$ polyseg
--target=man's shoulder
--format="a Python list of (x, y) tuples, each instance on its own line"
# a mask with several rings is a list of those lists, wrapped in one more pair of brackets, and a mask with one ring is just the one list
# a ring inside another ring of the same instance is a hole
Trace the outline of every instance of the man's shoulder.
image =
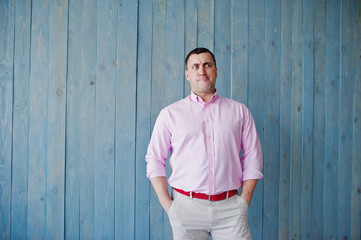
[(164, 107), (161, 111), (161, 113), (168, 113), (183, 109), (189, 102), (189, 96), (188, 96), (184, 98), (176, 101)]
[(220, 96), (218, 97), (219, 99), (222, 103), (223, 104), (231, 105), (237, 107), (243, 108), (247, 108), (246, 105), (240, 102), (233, 99)]

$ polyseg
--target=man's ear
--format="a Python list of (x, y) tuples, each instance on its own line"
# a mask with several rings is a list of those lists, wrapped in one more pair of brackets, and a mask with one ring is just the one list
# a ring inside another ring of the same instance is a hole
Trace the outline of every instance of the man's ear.
[(187, 81), (189, 81), (188, 72), (189, 71), (185, 70), (185, 74)]

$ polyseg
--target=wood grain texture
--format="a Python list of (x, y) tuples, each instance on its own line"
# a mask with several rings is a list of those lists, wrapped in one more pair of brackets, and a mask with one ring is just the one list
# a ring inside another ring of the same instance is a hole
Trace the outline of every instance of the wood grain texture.
[(340, 2), (327, 2), (326, 7), (326, 17), (327, 23), (326, 34), (326, 62), (325, 103), (325, 151), (324, 174), (324, 193), (323, 198), (324, 202), (323, 209), (324, 224), (323, 233), (325, 238), (337, 238), (338, 220), (339, 219), (332, 217), (338, 214), (337, 207), (339, 205), (338, 198), (338, 193), (339, 189), (337, 188), (339, 180), (338, 169), (339, 148), (340, 144), (339, 139), (339, 130), (340, 122), (339, 115), (340, 107), (339, 102), (340, 78), (340, 40), (339, 42), (341, 18), (340, 11), (341, 7)]
[(46, 239), (46, 222), (47, 182), (47, 153), (48, 141), (47, 137), (48, 133), (48, 110), (49, 88), (49, 33), (50, 29), (49, 22), (49, 1), (32, 2), (31, 47), (30, 101), (29, 120), (29, 152), (28, 175), (28, 200), (27, 231), (27, 238), (36, 239)]
[(137, 64), (137, 45), (138, 7), (137, 2), (130, 0), (118, 3), (117, 30), (117, 43), (116, 47), (117, 53), (116, 81), (115, 86), (116, 92), (115, 119), (116, 123), (115, 132), (115, 164), (114, 168), (115, 172), (115, 187), (114, 191), (115, 207), (115, 239), (135, 239), (135, 227), (134, 229), (135, 218), (134, 214), (135, 210), (135, 193), (136, 183), (135, 179), (136, 175), (135, 167), (136, 127), (136, 102), (137, 78), (136, 74)]
[[(153, 129), (154, 124), (160, 111), (165, 105), (165, 81), (164, 83), (165, 75), (165, 51), (166, 7), (166, 0), (153, 0), (152, 16), (153, 14), (152, 22), (153, 26), (152, 39), (152, 60), (151, 83), (151, 106), (150, 110), (151, 118), (151, 129)], [(164, 212), (153, 189), (150, 192), (150, 195), (150, 239), (154, 240), (163, 238), (165, 229), (164, 222), (166, 217)]]
[(269, 99), (265, 103), (264, 137), (263, 152), (265, 161), (264, 162), (264, 175), (269, 177), (264, 179), (264, 187), (263, 208), (264, 214), (263, 219), (263, 238), (278, 239), (278, 221), (274, 221), (274, 219), (278, 219), (278, 195), (273, 193), (279, 192), (279, 185), (278, 185), (280, 169), (280, 165), (279, 161), (280, 157), (280, 84), (280, 59), (281, 37), (280, 33), (281, 23), (281, 2), (274, 1), (273, 3), (265, 1), (265, 6), (265, 89), (265, 99)]
[(149, 239), (150, 237), (150, 183), (146, 175), (146, 166), (145, 157), (149, 140), (151, 135), (151, 115), (150, 111), (151, 107), (152, 81), (152, 65), (150, 64), (152, 61), (152, 17), (152, 1), (142, 0), (139, 3), (139, 19), (138, 17), (139, 25), (138, 43), (137, 72), (137, 96), (136, 141), (136, 180), (135, 224), (135, 239)]
[(325, 81), (326, 65), (325, 66), (326, 57), (326, 28), (324, 27), (326, 23), (326, 5), (325, 1), (315, 1), (314, 4), (314, 77), (314, 113), (313, 124), (314, 128), (313, 143), (314, 144), (313, 155), (312, 198), (311, 202), (312, 202), (311, 208), (312, 212), (311, 219), (311, 238), (318, 239), (323, 238), (323, 200), (322, 202), (323, 197), (324, 175), (319, 173), (323, 173), (323, 169), (325, 158)]
[(248, 40), (248, 31), (249, 27), (248, 22), (248, 1), (246, 0), (238, 1), (240, 0), (233, 0), (231, 8), (231, 47), (231, 98), (240, 102), (247, 105), (248, 93), (248, 51), (249, 47)]
[(291, 136), (291, 104), (290, 100), (291, 96), (292, 65), (292, 26), (291, 15), (292, 17), (291, 5), (292, 1), (282, 1), (281, 4), (281, 58), (280, 62), (281, 66), (280, 112), (280, 161), (279, 192), (279, 230), (278, 228), (279, 235), (279, 239), (289, 239), (290, 209), (290, 163), (291, 159), (290, 156), (291, 152), (290, 148)]
[(117, 8), (118, 4), (116, 0), (98, 1), (97, 42), (96, 85), (96, 112), (95, 149), (95, 213), (95, 239), (113, 239), (115, 236), (115, 200), (114, 196), (115, 178), (115, 140), (116, 128), (115, 124), (116, 114), (116, 70), (117, 66), (116, 53)]
[(21, 1), (15, 3), (15, 35), (16, 37), (14, 42), (15, 46), (14, 51), (14, 89), (13, 128), (12, 132), (13, 136), (13, 146), (17, 146), (12, 150), (12, 166), (13, 170), (12, 185), (12, 191), (11, 232), (11, 239), (26, 239), (27, 220), (28, 174), (29, 144), (29, 89), (30, 67), (30, 30), (31, 6), (30, 2)]
[[(249, 74), (248, 83), (248, 107), (254, 119), (262, 147), (264, 142), (264, 134), (265, 90), (265, 19), (264, 12), (265, 10), (264, 1), (260, 0), (255, 1), (250, 1), (249, 6), (249, 66), (248, 70)], [(251, 230), (255, 239), (262, 239), (263, 219), (263, 181), (258, 181), (249, 210), (249, 217), (248, 217)]]
[(13, 70), (14, 66), (14, 40), (15, 34), (14, 30), (15, 10), (13, 1), (2, 1), (0, 7), (0, 127), (1, 125), (0, 134), (0, 210), (1, 214), (0, 219), (0, 238), (6, 239), (10, 238), (11, 226), (11, 210), (12, 168), (12, 143), (13, 139), (12, 135), (13, 123), (13, 102), (14, 74)]
[(66, 198), (65, 215), (65, 238), (70, 239), (80, 239), (80, 229), (79, 225), (80, 219), (80, 209), (81, 205), (80, 198), (80, 188), (82, 180), (81, 175), (81, 169), (82, 165), (80, 159), (82, 159), (81, 143), (82, 137), (82, 129), (81, 116), (82, 110), (81, 106), (82, 94), (83, 89), (81, 84), (82, 76), (82, 42), (83, 16), (83, 1), (69, 1), (69, 23), (68, 46), (68, 51), (67, 70), (68, 74), (67, 85), (67, 94), (66, 145), (66, 177), (65, 194)]
[[(354, 11), (356, 21), (354, 25), (354, 34), (355, 36), (353, 44), (354, 48), (354, 70), (353, 68), (354, 76), (353, 103), (353, 134), (352, 138), (353, 142), (352, 147), (352, 172), (351, 205), (351, 238), (356, 239), (361, 238), (361, 228), (359, 227), (361, 224), (361, 177), (359, 173), (361, 170), (361, 150), (360, 146), (361, 140), (361, 126), (360, 122), (361, 116), (361, 30), (361, 1), (357, 0), (355, 4)], [(348, 234), (347, 232), (343, 234)]]
[(301, 198), (301, 239), (310, 238), (311, 234), (311, 228), (312, 202), (312, 187), (313, 167), (312, 169), (314, 144), (313, 140), (314, 132), (313, 124), (314, 114), (314, 54), (313, 56), (314, 48), (314, 16), (313, 1), (303, 1), (303, 56), (302, 83), (302, 101), (303, 105), (302, 114), (302, 153)]
[(67, 40), (68, 2), (65, 0), (58, 0), (56, 1), (51, 1), (49, 7), (50, 16), (49, 21), (49, 25), (50, 29), (49, 34), (49, 78), (48, 115), (47, 122), (48, 126), (47, 139), (48, 143), (47, 148), (47, 163), (46, 167), (47, 177), (47, 183), (46, 190), (47, 194), (46, 219), (46, 237), (54, 239), (64, 239), (64, 208), (65, 188), (64, 184), (65, 180), (65, 152), (62, 150), (65, 149), (65, 132), (66, 92)]
[(338, 188), (338, 200), (339, 204), (338, 209), (338, 218), (339, 222), (337, 232), (337, 238), (346, 239), (352, 239), (351, 234), (351, 208), (349, 201), (351, 198), (352, 188), (346, 187), (344, 186), (352, 186), (352, 174), (350, 174), (350, 169), (352, 169), (353, 117), (353, 97), (352, 93), (354, 89), (354, 83), (355, 79), (354, 74), (354, 51), (355, 53), (354, 42), (355, 37), (354, 34), (355, 4), (354, 2), (350, 1), (348, 2), (342, 2), (341, 10), (342, 9), (340, 20), (341, 22), (340, 26), (341, 30), (340, 43), (341, 46), (340, 61), (341, 68), (340, 73), (340, 88), (339, 92), (340, 100), (340, 106), (339, 117), (340, 121), (339, 132), (339, 147), (338, 172), (339, 177)]

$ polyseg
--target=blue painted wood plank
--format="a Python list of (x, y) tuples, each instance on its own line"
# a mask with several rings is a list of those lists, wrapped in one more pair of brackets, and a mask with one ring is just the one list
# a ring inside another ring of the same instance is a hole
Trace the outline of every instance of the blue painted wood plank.
[(184, 53), (185, 45), (184, 41), (179, 41), (179, 39), (185, 39), (185, 26), (184, 28), (185, 15), (184, 17), (185, 10), (184, 8), (185, 4), (184, 0), (171, 0), (166, 2), (166, 23), (165, 46), (165, 70), (164, 87), (165, 105), (168, 105), (182, 98), (184, 90), (183, 91), (184, 67)]
[(248, 94), (248, 32), (248, 0), (232, 0), (231, 13), (232, 16), (231, 21), (231, 32), (232, 30), (231, 37), (231, 98), (240, 102), (247, 104)]
[[(264, 133), (264, 115), (265, 107), (264, 109), (265, 97), (265, 71), (264, 73), (265, 65), (264, 53), (265, 45), (265, 29), (264, 2), (263, 0), (249, 1), (249, 71), (248, 106), (253, 116), (261, 143), (263, 147)], [(263, 182), (261, 179), (257, 184), (249, 210), (248, 218), (253, 237), (254, 239), (262, 239), (263, 219), (263, 215), (262, 211), (263, 207)]]
[(96, 81), (96, 128), (95, 151), (95, 239), (110, 239), (114, 238), (115, 232), (114, 226), (115, 220), (114, 178), (115, 132), (115, 82), (116, 60), (116, 32), (117, 10), (117, 2), (114, 0), (107, 1), (98, 1), (98, 8), (97, 47)]
[(97, 81), (96, 77), (97, 47), (97, 35), (98, 5), (97, 1), (85, 0), (83, 2), (83, 15), (82, 38), (84, 41), (82, 42), (81, 63), (81, 73), (82, 71), (80, 87), (81, 85), (81, 108), (82, 109), (80, 117), (81, 133), (82, 139), (81, 143), (80, 176), (81, 180), (80, 185), (80, 220), (79, 224), (80, 238), (83, 239), (95, 239), (95, 233), (95, 165), (96, 159), (95, 155), (96, 137), (96, 89)]
[(303, 22), (302, 15), (302, 1), (292, 1), (292, 66), (291, 100), (291, 152), (290, 175), (290, 232), (289, 239), (300, 239), (301, 237), (301, 173), (300, 169), (302, 169), (302, 108), (303, 110), (302, 101), (302, 83), (303, 61), (303, 45), (302, 26)]
[[(165, 45), (165, 56), (164, 85), (164, 99), (165, 105), (168, 105), (183, 98), (184, 74), (184, 53), (185, 45), (184, 41), (179, 41), (179, 39), (185, 39), (184, 15), (185, 13), (185, 2), (181, 0), (168, 0), (166, 4), (166, 22)], [(172, 239), (172, 231), (167, 214), (164, 213), (164, 239)], [(167, 176), (169, 177), (171, 173), (171, 169), (169, 164), (167, 164), (166, 169)], [(169, 194), (173, 190), (168, 186)]]
[(281, 2), (277, 0), (273, 1), (265, 1), (265, 118), (265, 124), (263, 152), (264, 156), (264, 173), (265, 177), (264, 181), (263, 209), (264, 215), (262, 235), (264, 239), (278, 239), (278, 226), (279, 198), (278, 194), (273, 194), (279, 192), (279, 173), (280, 165), (279, 161), (280, 157), (280, 101), (280, 75), (281, 37), (280, 33), (281, 27)]
[[(48, 141), (47, 137), (48, 131), (48, 110), (49, 88), (49, 20), (49, 7), (50, 3), (46, 1), (32, 3), (31, 38), (31, 57), (30, 94), (29, 145), (28, 186), (28, 199), (27, 238), (32, 239), (46, 239), (46, 207), (47, 195), (46, 191), (47, 175), (47, 155)], [(51, 94), (55, 93), (51, 90)]]
[(227, 1), (219, 0), (215, 0), (215, 10), (214, 15), (215, 23), (215, 29), (214, 38), (215, 44), (214, 53), (216, 57), (218, 71), (217, 72), (218, 77), (216, 86), (217, 88), (217, 92), (222, 96), (230, 98), (231, 96), (231, 40), (231, 16), (231, 0), (225, 0)]
[(22, 1), (24, 2), (15, 2), (15, 35), (16, 37), (14, 42), (15, 46), (14, 51), (14, 88), (13, 131), (12, 171), (12, 200), (11, 204), (12, 208), (11, 215), (11, 239), (26, 239), (27, 217), (28, 173), (28, 168), (29, 150), (28, 146), (29, 140), (29, 89), (30, 67), (30, 30), (31, 8), (30, 2)]
[(215, 6), (214, 0), (208, 0), (206, 1), (198, 0), (198, 25), (197, 23), (198, 35), (197, 39), (198, 43), (197, 46), (199, 47), (203, 47), (207, 48), (211, 51), (214, 52), (214, 37), (215, 39), (214, 32), (214, 20)]
[(361, 150), (360, 146), (361, 140), (361, 123), (360, 125), (361, 117), (361, 13), (361, 0), (356, 0), (354, 9), (355, 13), (354, 36), (355, 36), (353, 44), (354, 48), (354, 79), (353, 102), (353, 131), (352, 166), (352, 183), (351, 206), (351, 239), (357, 239), (361, 238), (361, 213), (361, 175), (359, 174), (361, 171)]
[(137, 84), (136, 80), (137, 62), (138, 2), (132, 0), (128, 0), (118, 3), (117, 34), (117, 61), (116, 84), (116, 124), (115, 139), (116, 139), (115, 166), (115, 239), (135, 239), (135, 218), (134, 214), (135, 210), (135, 176), (136, 172), (135, 170), (136, 116), (136, 91)]
[[(165, 75), (164, 71), (165, 45), (165, 30), (166, 24), (165, 20), (166, 14), (166, 0), (153, 0), (153, 24), (152, 47), (152, 83), (151, 90), (152, 88), (151, 99), (151, 122), (152, 130), (156, 119), (161, 109), (165, 106), (164, 95), (164, 81)], [(153, 189), (150, 191), (150, 239), (163, 239), (164, 233), (164, 212)]]
[(83, 23), (81, 33), (82, 44), (81, 59), (81, 80), (80, 84), (81, 94), (81, 111), (80, 116), (81, 136), (82, 140), (81, 143), (80, 174), (80, 206), (80, 214), (79, 218), (80, 222), (78, 223), (80, 239), (94, 239), (96, 226), (95, 221), (95, 165), (96, 159), (95, 155), (96, 143), (96, 89), (97, 81), (96, 77), (97, 67), (97, 38), (98, 2), (90, 0), (83, 0)]
[(66, 67), (67, 61), (67, 38), (68, 4), (66, 0), (59, 0), (55, 1), (51, 1), (49, 5), (49, 48), (48, 52), (49, 56), (49, 80), (48, 93), (47, 142), (47, 156), (46, 170), (47, 176), (46, 193), (47, 197), (46, 206), (46, 238), (59, 239), (64, 239), (64, 212), (65, 208), (64, 204), (65, 192), (65, 188), (64, 184), (65, 180), (65, 127), (66, 95), (66, 77), (67, 71)]
[(316, 239), (323, 239), (323, 200), (323, 192), (324, 181), (323, 170), (325, 155), (325, 124), (324, 126), (325, 118), (325, 77), (326, 67), (325, 63), (326, 55), (326, 28), (324, 27), (326, 24), (326, 5), (325, 1), (319, 0), (314, 2), (314, 79), (314, 117), (313, 122), (314, 126), (313, 145), (314, 143), (313, 156), (312, 198), (311, 213), (312, 211), (311, 220), (311, 224), (312, 228), (311, 233), (311, 238)]
[(326, 36), (326, 71), (325, 100), (326, 104), (325, 129), (325, 148), (324, 183), (324, 213), (324, 238), (337, 238), (338, 221), (335, 217), (338, 212), (338, 189), (334, 186), (338, 186), (338, 176), (339, 136), (339, 112), (340, 108), (339, 104), (340, 74), (340, 44), (339, 40), (340, 28), (340, 2), (328, 2), (326, 6), (326, 19), (327, 23)]
[(2, 1), (0, 8), (0, 128), (0, 207), (0, 238), (5, 239), (10, 239), (11, 219), (11, 206), (12, 162), (12, 144), (13, 138), (12, 134), (13, 124), (13, 101), (14, 75), (13, 71), (14, 65), (14, 35), (15, 31), (14, 27), (15, 23), (15, 10), (13, 1)]
[(151, 77), (152, 67), (151, 63), (152, 61), (152, 10), (152, 1), (142, 0), (139, 3), (139, 28), (138, 43), (137, 82), (138, 86), (137, 91), (137, 108), (136, 143), (136, 197), (135, 201), (136, 206), (135, 213), (135, 239), (150, 239), (150, 183), (146, 176), (146, 164), (145, 157), (149, 140), (151, 135), (151, 116), (150, 112), (151, 106), (151, 87), (152, 81)]
[(292, 20), (291, 1), (281, 1), (281, 57), (280, 61), (281, 67), (281, 74), (280, 105), (280, 161), (279, 194), (279, 239), (289, 239), (289, 222), (290, 204), (289, 200), (290, 192), (290, 163), (291, 121), (291, 100), (291, 89), (292, 67), (292, 38), (291, 40), (292, 32)]
[(65, 239), (80, 239), (80, 185), (82, 180), (81, 177), (81, 146), (82, 138), (81, 131), (82, 127), (81, 122), (81, 114), (82, 110), (81, 105), (82, 87), (81, 89), (82, 67), (82, 42), (83, 10), (83, 1), (69, 1), (69, 20), (68, 24), (69, 28), (68, 37), (68, 51), (67, 70), (68, 74), (66, 94), (67, 98), (66, 115), (66, 163), (65, 167), (66, 171), (65, 202)]
[(338, 186), (338, 230), (337, 239), (351, 239), (351, 198), (352, 188), (346, 187), (344, 186), (352, 186), (352, 176), (349, 171), (352, 167), (352, 152), (353, 118), (353, 95), (351, 93), (354, 88), (354, 53), (355, 51), (353, 43), (354, 43), (355, 5), (353, 1), (342, 2), (341, 23), (341, 37), (340, 42), (341, 46), (340, 83), (340, 106), (339, 117), (340, 121), (339, 134), (339, 150), (338, 173), (339, 177)]
[[(184, 55), (184, 59), (190, 51), (197, 47), (197, 34), (198, 30), (197, 26), (198, 16), (198, 0), (188, 0), (186, 1), (185, 2), (185, 20), (184, 18), (185, 24), (184, 30), (185, 32), (185, 41), (184, 46), (185, 50)], [(184, 84), (184, 96), (188, 96), (191, 92), (191, 87), (185, 76), (185, 74), (183, 74)], [(185, 70), (185, 63), (183, 69)]]
[(313, 45), (314, 37), (314, 22), (313, 1), (304, 1), (303, 4), (303, 67), (302, 103), (303, 107), (302, 112), (302, 169), (301, 192), (301, 237), (302, 239), (311, 237), (311, 216), (312, 212), (310, 207), (312, 203), (312, 179), (313, 171), (312, 167), (313, 159), (313, 125), (314, 101), (313, 103), (314, 95), (314, 59), (313, 55), (314, 51)]

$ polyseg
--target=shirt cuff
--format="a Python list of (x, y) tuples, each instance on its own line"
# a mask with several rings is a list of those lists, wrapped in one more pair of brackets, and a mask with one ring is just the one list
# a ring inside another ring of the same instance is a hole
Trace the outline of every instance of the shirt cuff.
[(262, 172), (258, 171), (253, 171), (252, 173), (246, 174), (244, 173), (242, 181), (253, 179), (263, 179), (263, 175)]
[(166, 177), (166, 173), (165, 168), (161, 168), (163, 169), (158, 169), (150, 171), (148, 171), (147, 175), (148, 179), (154, 178), (157, 177)]

